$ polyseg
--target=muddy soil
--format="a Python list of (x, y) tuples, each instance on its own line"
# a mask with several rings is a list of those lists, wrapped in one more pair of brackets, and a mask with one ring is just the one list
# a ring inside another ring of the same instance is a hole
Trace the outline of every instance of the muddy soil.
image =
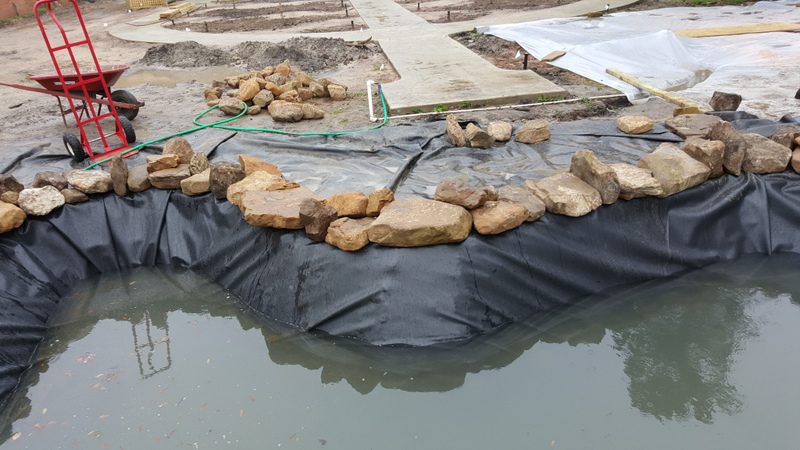
[(495, 11), (524, 9), (529, 10), (548, 8), (574, 2), (570, 0), (472, 0), (465, 2), (457, 0), (394, 0), (400, 5), (433, 23), (457, 22), (471, 20), (485, 16)]
[(304, 71), (313, 73), (367, 59), (382, 53), (378, 44), (370, 43), (365, 46), (348, 45), (343, 39), (323, 38), (293, 38), (280, 43), (246, 42), (228, 49), (210, 48), (194, 42), (182, 42), (174, 44), (163, 44), (150, 48), (138, 63), (146, 65), (183, 68), (228, 65), (232, 65), (246, 69), (255, 70), (287, 60), (294, 66), (298, 67)]
[(312, 11), (335, 12), (341, 12), (342, 8), (339, 3), (326, 2), (318, 1), (319, 2), (301, 3), (281, 3), (276, 6), (249, 8), (240, 8), (236, 9), (230, 8), (208, 10), (193, 14), (194, 17), (220, 17), (229, 19), (238, 18), (250, 18), (256, 16), (260, 16), (274, 14), (281, 14), (291, 12), (305, 12)]

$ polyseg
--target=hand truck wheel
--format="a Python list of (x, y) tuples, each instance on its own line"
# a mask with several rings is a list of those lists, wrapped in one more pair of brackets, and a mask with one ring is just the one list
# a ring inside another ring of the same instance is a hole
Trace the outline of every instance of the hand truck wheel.
[[(128, 91), (124, 90), (117, 90), (112, 92), (110, 96), (112, 101), (122, 103), (136, 104), (139, 102), (134, 95)], [(139, 108), (133, 109), (115, 107), (116, 111), (118, 115), (126, 118), (131, 121), (135, 119), (139, 112)]]
[(118, 116), (119, 123), (124, 133), (127, 143), (130, 144), (134, 143), (136, 140), (136, 136), (135, 131), (131, 122), (127, 118), (123, 116)]
[(81, 142), (79, 138), (73, 134), (69, 133), (64, 133), (63, 138), (63, 142), (65, 147), (67, 151), (75, 162), (79, 163), (85, 160), (87, 156)]

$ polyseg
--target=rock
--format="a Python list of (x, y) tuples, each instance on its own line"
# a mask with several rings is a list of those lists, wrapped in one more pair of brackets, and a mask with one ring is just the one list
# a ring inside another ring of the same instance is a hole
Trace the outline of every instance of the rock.
[(615, 171), (620, 187), (620, 198), (627, 200), (648, 196), (661, 196), (663, 192), (661, 185), (653, 176), (650, 170), (642, 168), (625, 163), (617, 163), (608, 165)]
[(741, 175), (741, 169), (745, 154), (747, 144), (741, 134), (735, 129), (731, 123), (722, 121), (713, 126), (708, 136), (709, 139), (723, 142), (725, 146), (723, 158), (723, 167), (725, 171), (737, 176)]
[(518, 227), (527, 220), (529, 214), (528, 209), (517, 203), (510, 201), (489, 201), (479, 208), (472, 210), (471, 213), (475, 230), (480, 234), (485, 235), (493, 235), (500, 234)]
[(291, 68), (286, 60), (284, 62), (275, 67), (274, 71), (276, 72), (274, 73), (280, 74), (286, 77), (288, 77), (291, 72)]
[(60, 191), (63, 196), (64, 196), (66, 204), (76, 204), (85, 202), (89, 200), (89, 197), (85, 194), (77, 190), (68, 188)]
[(314, 98), (323, 98), (328, 96), (327, 91), (323, 85), (317, 82), (313, 82), (309, 84), (309, 88)]
[(706, 165), (711, 170), (709, 178), (716, 178), (722, 176), (724, 172), (723, 161), (724, 160), (725, 146), (724, 142), (715, 140), (709, 140), (698, 138), (689, 138), (681, 148), (685, 152), (695, 159)]
[(333, 100), (337, 100), (338, 101), (342, 100), (346, 100), (347, 96), (347, 87), (335, 84), (329, 84), (326, 89), (329, 97)]
[(261, 90), (261, 86), (256, 79), (248, 79), (239, 83), (239, 91), (238, 98), (243, 101), (249, 101), (253, 99)]
[(69, 185), (85, 194), (99, 194), (109, 192), (112, 187), (112, 181), (109, 174), (101, 170), (71, 170), (66, 175)]
[(208, 100), (206, 104), (209, 107), (217, 106), (220, 102), (220, 99), (211, 99), (213, 100)]
[(209, 167), (209, 162), (207, 157), (205, 153), (195, 153), (190, 160), (189, 165), (190, 173), (192, 176), (206, 171)]
[(189, 164), (194, 153), (192, 146), (187, 140), (181, 137), (175, 137), (170, 139), (165, 143), (162, 154), (165, 155), (176, 155), (178, 158), (178, 164)]
[(112, 183), (112, 187), (115, 193), (120, 196), (128, 195), (127, 179), (128, 181), (128, 167), (126, 162), (121, 156), (116, 156), (111, 161), (109, 167), (109, 172)]
[(253, 102), (255, 106), (265, 107), (275, 99), (273, 93), (266, 89), (263, 90), (259, 91), (257, 95), (253, 98)]
[(332, 196), (325, 200), (325, 204), (335, 209), (340, 217), (364, 217), (366, 214), (368, 203), (368, 197), (360, 192), (347, 192), (332, 195)]
[(210, 189), (215, 198), (220, 199), (226, 198), (229, 186), (245, 178), (245, 174), (240, 164), (226, 162), (215, 163), (210, 165), (210, 180), (209, 178)]
[(373, 217), (377, 217), (382, 209), (388, 204), (394, 201), (394, 194), (392, 190), (387, 188), (382, 188), (369, 194), (366, 212), (367, 216)]
[(548, 140), (550, 137), (549, 123), (543, 119), (538, 119), (527, 121), (516, 131), (516, 141), (529, 144), (536, 144)]
[(67, 179), (62, 172), (40, 172), (35, 175), (32, 185), (32, 187), (37, 188), (48, 186), (52, 186), (59, 190), (66, 189), (68, 185)]
[(17, 205), (18, 201), (19, 193), (14, 191), (7, 191), (0, 194), (0, 202), (3, 202), (8, 203), (13, 205)]
[(270, 76), (275, 72), (275, 68), (272, 66), (267, 66), (259, 72), (259, 75), (263, 78), (265, 78)]
[(48, 185), (40, 188), (35, 188), (23, 189), (19, 194), (18, 205), (27, 215), (38, 216), (43, 216), (48, 214), (54, 210), (61, 207), (65, 204), (65, 198), (57, 188)]
[(223, 96), (223, 91), (222, 87), (212, 87), (204, 89), (203, 94), (205, 100), (208, 101), (218, 99)]
[(224, 81), (229, 87), (233, 88), (237, 88), (239, 84), (240, 81), (238, 76), (232, 76), (230, 77), (225, 77)]
[(798, 145), (796, 141), (800, 138), (800, 125), (786, 125), (778, 129), (770, 138), (777, 143), (792, 149), (796, 148)]
[(293, 89), (282, 93), (278, 98), (279, 100), (289, 102), (295, 103), (299, 103), (302, 101), (301, 100), (297, 91)]
[(602, 198), (597, 190), (576, 176), (570, 173), (561, 173), (537, 181), (528, 179), (525, 183), (525, 187), (543, 201), (548, 212), (574, 217), (586, 215), (602, 205)]
[(255, 191), (274, 191), (298, 188), (300, 186), (296, 183), (287, 181), (282, 177), (263, 171), (256, 171), (237, 182), (230, 185), (227, 190), (227, 198), (229, 202), (241, 208), (242, 206), (241, 202), (242, 198), (246, 192)]
[[(285, 75), (278, 73), (273, 73), (273, 74), (267, 77), (265, 81), (270, 82), (278, 86), (285, 84), (288, 79)], [(278, 94), (275, 95), (279, 95), (279, 92)]]
[(715, 91), (712, 95), (712, 97), (709, 103), (713, 110), (714, 111), (736, 111), (742, 102), (742, 96), (737, 94)]
[(24, 189), (24, 186), (16, 180), (16, 178), (12, 175), (4, 175), (0, 174), (0, 193), (11, 191), (19, 193)]
[(181, 181), (191, 176), (188, 164), (182, 164), (177, 167), (150, 173), (149, 178), (152, 186), (159, 189), (181, 189)]
[(159, 171), (177, 167), (179, 165), (180, 157), (174, 154), (168, 155), (150, 155), (146, 157), (147, 167), (147, 171), (151, 173)]
[(281, 170), (276, 166), (252, 156), (240, 154), (239, 159), (240, 165), (244, 171), (245, 177), (255, 172), (260, 171), (267, 172), (274, 175), (283, 176)]
[(338, 219), (330, 224), (325, 238), (325, 242), (333, 246), (345, 251), (355, 252), (360, 250), (369, 244), (368, 229), (375, 219), (369, 218), (354, 219), (346, 217)]
[(704, 114), (684, 114), (669, 119), (665, 121), (665, 126), (672, 132), (685, 139), (692, 137), (709, 138), (709, 134), (714, 125), (723, 121), (716, 116)]
[(242, 199), (245, 221), (254, 226), (282, 229), (303, 229), (304, 225), (300, 218), (299, 209), (302, 202), (307, 199), (319, 200), (315, 193), (304, 187), (292, 189), (275, 191), (250, 191), (245, 193)]
[(234, 89), (234, 90), (227, 91), (225, 95), (228, 97), (237, 98), (238, 98), (238, 89)]
[(481, 128), (473, 123), (469, 123), (466, 128), (466, 137), (470, 147), (487, 149), (492, 147), (494, 143), (494, 139), (491, 135)]
[(792, 151), (788, 148), (770, 139), (755, 133), (746, 133), (741, 135), (747, 144), (745, 155), (742, 165), (742, 171), (760, 174), (777, 173), (785, 171), (792, 157)]
[(525, 188), (509, 186), (503, 186), (498, 190), (497, 200), (514, 202), (526, 208), (528, 215), (525, 221), (531, 222), (536, 221), (544, 215), (546, 210), (545, 204), (529, 190)]
[(128, 188), (131, 192), (141, 192), (150, 188), (151, 184), (149, 178), (149, 173), (146, 165), (140, 165), (138, 166), (130, 167), (128, 171), (128, 178), (127, 182)]
[(307, 101), (312, 99), (313, 98), (313, 94), (310, 88), (301, 87), (296, 89), (296, 90), (301, 101)]
[[(800, 146), (794, 150), (792, 154), (791, 163), (792, 168), (795, 172), (800, 173)], [(0, 197), (0, 201), (2, 199), (1, 195)]]
[(258, 82), (260, 90), (261, 89), (263, 89), (267, 82), (264, 78), (259, 76), (260, 77), (255, 77), (254, 79)]
[(467, 147), (467, 140), (466, 135), (464, 131), (456, 119), (454, 115), (448, 114), (446, 117), (446, 131), (449, 139), (452, 145), (456, 147)]
[(621, 131), (628, 134), (641, 134), (646, 133), (652, 130), (654, 125), (653, 121), (649, 117), (643, 116), (621, 116), (616, 121), (617, 128)]
[(303, 113), (303, 119), (321, 119), (325, 117), (325, 111), (311, 104), (306, 103), (302, 103), (301, 106)]
[(512, 136), (513, 130), (512, 124), (508, 122), (504, 121), (493, 121), (488, 124), (487, 132), (498, 142), (506, 142), (510, 140)]
[(249, 116), (253, 116), (257, 115), (261, 113), (261, 107), (257, 105), (254, 105), (247, 108), (247, 115)]
[[(24, 222), (26, 218), (26, 215), (24, 211), (15, 205), (3, 202), (0, 201), (0, 234), (6, 233), (20, 227)], [(5, 191), (8, 192), (13, 192), (18, 193), (15, 191)]]
[(460, 206), (470, 210), (480, 207), (489, 199), (490, 191), (485, 187), (475, 187), (459, 180), (452, 179), (442, 181), (438, 184), (435, 194), (435, 200)]
[(693, 158), (673, 144), (666, 143), (660, 145), (655, 151), (641, 158), (638, 166), (650, 170), (661, 186), (662, 190), (660, 197), (666, 197), (698, 185), (707, 180), (711, 172), (709, 167)]
[(401, 247), (414, 247), (461, 242), (468, 238), (472, 224), (472, 217), (467, 210), (459, 206), (433, 200), (413, 197), (396, 200), (384, 207), (380, 215), (372, 224), (368, 230), (368, 235), (370, 242), (386, 246)]
[(218, 106), (219, 110), (225, 114), (231, 116), (235, 116), (241, 114), (246, 106), (244, 102), (237, 97), (224, 97), (219, 101)]
[(270, 91), (271, 94), (273, 94), (273, 98), (280, 95), (282, 92), (280, 86), (274, 83), (268, 81), (265, 85), (263, 89)]
[(275, 100), (268, 106), (268, 110), (273, 119), (273, 120), (281, 122), (297, 122), (303, 119), (304, 113), (302, 106), (297, 103), (288, 102), (283, 100)]
[(318, 242), (323, 242), (327, 233), (329, 225), (339, 217), (336, 210), (320, 201), (312, 198), (307, 198), (300, 203), (299, 210), (299, 216), (307, 236), (312, 240)]
[(616, 174), (613, 169), (606, 164), (600, 161), (591, 150), (579, 150), (573, 156), (571, 162), (570, 172), (594, 188), (600, 193), (603, 204), (612, 204), (617, 201), (620, 191), (620, 186)]
[(297, 72), (294, 76), (296, 81), (300, 83), (304, 86), (309, 86), (315, 80), (305, 72)]
[(201, 195), (210, 192), (210, 187), (209, 183), (210, 175), (210, 168), (208, 168), (202, 172), (193, 175), (180, 181), (180, 187), (183, 194), (190, 196)]

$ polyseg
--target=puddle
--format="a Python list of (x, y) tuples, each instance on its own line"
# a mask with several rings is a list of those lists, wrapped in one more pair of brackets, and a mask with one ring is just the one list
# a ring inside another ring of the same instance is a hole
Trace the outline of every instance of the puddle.
[(51, 321), (51, 332), (2, 417), (2, 449), (222, 449), (488, 449), (627, 449), (724, 448), (729, 450), (795, 448), (800, 434), (793, 424), (800, 420), (800, 391), (796, 385), (800, 362), (794, 355), (800, 334), (800, 288), (796, 281), (800, 255), (776, 255), (717, 265), (675, 279), (650, 283), (607, 296), (591, 298), (570, 309), (450, 348), (379, 348), (297, 332), (265, 322), (238, 307), (224, 290), (191, 272), (162, 269), (145, 269), (84, 281), (63, 299), (63, 308)]
[(142, 70), (134, 72), (129, 71), (125, 73), (119, 81), (114, 85), (115, 89), (123, 89), (147, 84), (172, 88), (181, 83), (187, 83), (196, 82), (210, 85), (212, 81), (221, 81), (228, 76), (242, 72), (242, 70), (228, 66), (215, 66), (203, 68), (186, 70)]

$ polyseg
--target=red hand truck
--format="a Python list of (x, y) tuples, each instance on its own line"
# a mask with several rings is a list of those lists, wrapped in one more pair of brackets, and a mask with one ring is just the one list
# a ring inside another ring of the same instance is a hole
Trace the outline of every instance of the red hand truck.
[[(136, 140), (135, 132), (131, 123), (126, 117), (119, 115), (107, 83), (107, 77), (99, 63), (80, 10), (75, 0), (70, 1), (80, 28), (76, 40), (71, 41), (67, 31), (59, 20), (53, 6), (60, 0), (38, 0), (34, 6), (34, 13), (57, 75), (57, 82), (53, 86), (60, 87), (78, 126), (80, 137), (70, 133), (64, 133), (63, 140), (66, 150), (76, 162), (81, 162), (88, 156), (90, 160), (95, 161), (114, 156), (129, 149), (129, 145)], [(77, 50), (88, 50), (93, 67), (82, 71), (79, 65)], [(49, 36), (42, 15), (50, 20), (60, 36)], [(62, 60), (65, 51), (71, 67), (62, 68), (59, 56)], [(92, 148), (92, 143), (99, 143), (103, 148), (96, 151)], [(101, 106), (106, 104), (108, 112), (101, 113)], [(125, 153), (126, 158), (137, 152)], [(106, 100), (97, 99), (97, 93)], [(75, 106), (79, 100), (83, 106)], [(113, 126), (114, 131), (105, 132)], [(97, 137), (90, 138), (90, 134)]]

